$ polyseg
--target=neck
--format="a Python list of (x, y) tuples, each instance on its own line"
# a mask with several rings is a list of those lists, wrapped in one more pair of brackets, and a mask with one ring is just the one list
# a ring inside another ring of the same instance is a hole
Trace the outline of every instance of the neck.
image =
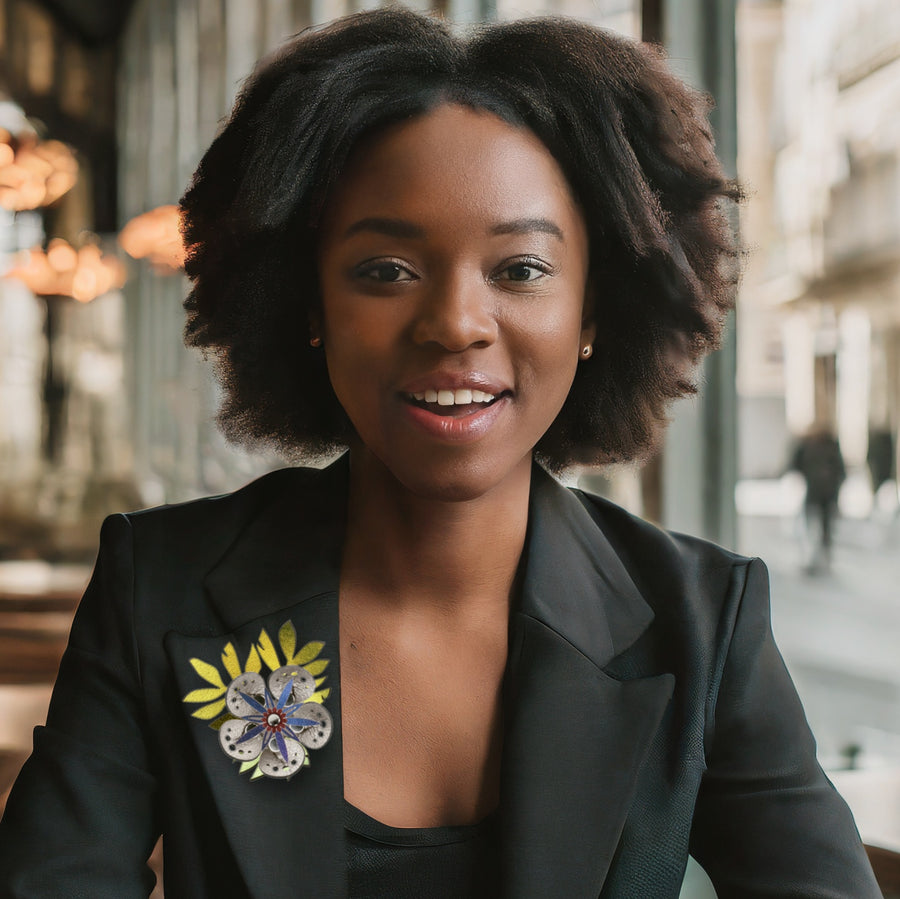
[(365, 584), (370, 595), (379, 595), (398, 609), (407, 606), (424, 611), (450, 614), (462, 610), (475, 615), (480, 606), (487, 613), (495, 610), (498, 602), (508, 603), (525, 540), (531, 472), (530, 456), (489, 492), (468, 501), (450, 501), (417, 495), (405, 488), (375, 457), (364, 451), (351, 453), (351, 467), (347, 533), (341, 579)]

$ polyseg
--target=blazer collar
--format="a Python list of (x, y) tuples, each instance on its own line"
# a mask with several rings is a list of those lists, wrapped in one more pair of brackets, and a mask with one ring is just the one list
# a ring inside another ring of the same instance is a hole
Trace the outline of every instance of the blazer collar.
[(527, 556), (520, 604), (512, 616), (501, 793), (503, 831), (504, 895), (512, 899), (540, 899), (552, 894), (595, 899), (603, 889), (638, 783), (639, 775), (673, 691), (674, 679), (670, 674), (620, 681), (607, 674), (603, 668), (630, 648), (652, 623), (653, 615), (605, 535), (577, 497), (535, 465), (533, 475)]
[(625, 650), (650, 626), (654, 616), (606, 536), (574, 492), (563, 487), (535, 463), (532, 473), (527, 553), (519, 613), (537, 620), (559, 634), (601, 668)]
[(294, 605), (305, 598), (338, 591), (346, 512), (349, 460), (346, 454), (324, 469), (289, 469), (275, 474), (277, 494), (241, 532), (221, 560), (206, 576), (204, 584), (209, 601), (226, 629), (233, 630), (248, 621)]
[[(576, 496), (535, 465), (533, 472), (528, 534), (520, 600), (511, 617), (504, 751), (501, 788), (505, 892), (516, 899), (547, 896), (598, 897), (615, 853), (642, 766), (672, 692), (674, 679), (668, 674), (620, 682), (602, 669), (628, 649), (651, 624), (653, 615), (602, 530)], [(338, 872), (345, 871), (337, 594), (345, 520), (348, 462), (344, 456), (326, 470), (285, 472), (287, 487), (249, 523), (205, 581), (208, 598), (223, 626), (246, 644), (264, 627), (272, 637), (285, 620), (291, 619), (301, 640), (325, 640), (331, 693), (326, 702), (337, 724), (331, 743), (311, 754), (311, 766), (287, 782), (249, 782), (219, 749), (216, 734), (194, 719), (188, 722), (223, 822), (252, 896), (272, 895), (272, 875), (302, 854), (323, 898), (344, 899), (347, 887)], [(170, 634), (167, 648), (183, 694), (199, 686), (187, 658), (214, 658), (233, 634), (212, 638)], [(257, 795), (265, 792), (270, 826), (249, 816)]]
[[(541, 622), (560, 634), (601, 667), (630, 646), (652, 622), (653, 615), (602, 530), (575, 495), (535, 464), (533, 468), (523, 588), (518, 612)], [(248, 524), (204, 581), (210, 602), (226, 629), (232, 630), (251, 620), (293, 605), (303, 598), (338, 590), (346, 511), (349, 462), (346, 453), (324, 470), (297, 469), (279, 473), (287, 480), (275, 500)]]

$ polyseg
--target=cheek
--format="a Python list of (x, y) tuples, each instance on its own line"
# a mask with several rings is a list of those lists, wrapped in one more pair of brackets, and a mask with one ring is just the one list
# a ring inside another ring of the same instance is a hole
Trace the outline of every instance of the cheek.
[(582, 341), (582, 323), (580, 306), (576, 309), (574, 303), (557, 303), (555, 309), (548, 310), (542, 315), (534, 314), (526, 317), (517, 329), (519, 346), (528, 346), (527, 357), (531, 359), (536, 377), (555, 382), (571, 380), (577, 367)]

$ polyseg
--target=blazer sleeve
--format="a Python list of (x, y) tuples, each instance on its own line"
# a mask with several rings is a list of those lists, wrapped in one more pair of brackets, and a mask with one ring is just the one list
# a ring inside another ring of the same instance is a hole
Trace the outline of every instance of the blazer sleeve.
[(720, 899), (755, 899), (759, 897), (816, 897), (820, 899), (880, 899), (880, 894), (850, 811), (818, 765), (815, 744), (796, 691), (776, 646), (770, 624), (768, 575), (764, 564), (757, 558), (744, 567), (744, 581), (708, 729), (707, 768), (701, 786), (692, 829), (691, 852), (711, 877)]
[(62, 896), (119, 899), (149, 896), (155, 880), (146, 863), (158, 834), (155, 809), (155, 779), (151, 771), (132, 609), (133, 581), (131, 524), (125, 516), (112, 516), (103, 525), (100, 551), (91, 582), (78, 608), (52, 696), (46, 726), (35, 728), (33, 752), (12, 789), (0, 828), (0, 898), (5, 899), (57, 899)]

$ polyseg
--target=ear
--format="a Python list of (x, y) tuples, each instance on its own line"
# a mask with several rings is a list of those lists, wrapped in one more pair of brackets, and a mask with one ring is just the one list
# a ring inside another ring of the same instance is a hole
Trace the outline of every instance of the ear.
[(596, 321), (595, 314), (596, 308), (594, 287), (591, 279), (589, 278), (586, 285), (583, 305), (582, 316), (581, 346), (592, 345), (596, 338)]

